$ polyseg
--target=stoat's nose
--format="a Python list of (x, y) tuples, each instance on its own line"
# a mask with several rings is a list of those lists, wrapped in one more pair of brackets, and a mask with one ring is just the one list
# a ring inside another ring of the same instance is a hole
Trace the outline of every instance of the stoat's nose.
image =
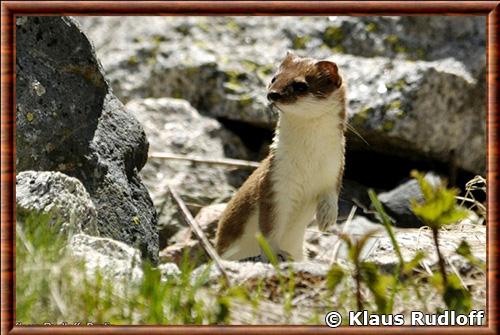
[(272, 102), (274, 102), (280, 99), (281, 95), (281, 94), (275, 91), (272, 91), (267, 94), (267, 99)]

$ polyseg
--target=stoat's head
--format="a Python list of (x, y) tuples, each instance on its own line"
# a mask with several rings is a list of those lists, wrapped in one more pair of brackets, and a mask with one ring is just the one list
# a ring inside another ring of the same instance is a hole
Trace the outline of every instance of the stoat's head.
[(278, 108), (284, 114), (292, 114), (307, 118), (320, 116), (325, 113), (333, 112), (344, 104), (344, 91), (342, 85), (342, 79), (338, 71), (337, 65), (333, 62), (326, 60), (317, 60), (310, 58), (301, 58), (288, 51), (287, 55), (280, 65), (278, 70), (272, 79), (268, 87), (267, 98), (271, 104)]

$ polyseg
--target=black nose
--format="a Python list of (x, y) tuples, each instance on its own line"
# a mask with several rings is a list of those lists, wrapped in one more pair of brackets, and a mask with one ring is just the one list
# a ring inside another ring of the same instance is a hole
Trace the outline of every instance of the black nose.
[(274, 101), (272, 102), (279, 100), (281, 96), (278, 92), (272, 91), (267, 94), (267, 99), (270, 101)]

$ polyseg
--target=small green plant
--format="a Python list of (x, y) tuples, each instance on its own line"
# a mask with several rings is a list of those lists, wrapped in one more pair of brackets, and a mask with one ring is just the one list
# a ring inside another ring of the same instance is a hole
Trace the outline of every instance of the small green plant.
[(463, 257), (473, 265), (479, 268), (484, 271), (486, 270), (485, 264), (479, 260), (473, 255), (469, 244), (464, 240), (463, 239), (458, 247), (457, 246), (456, 253), (459, 255)]
[(423, 195), (423, 201), (413, 200), (411, 206), (414, 213), (431, 229), (438, 261), (440, 273), (434, 275), (432, 282), (442, 295), (444, 301), (448, 308), (461, 312), (468, 312), (471, 308), (471, 299), (470, 292), (462, 286), (458, 277), (453, 274), (447, 274), (445, 266), (445, 260), (442, 254), (439, 243), (439, 232), (442, 227), (446, 225), (458, 222), (468, 216), (468, 211), (459, 206), (456, 201), (459, 190), (455, 188), (447, 188), (445, 182), (442, 182), (438, 185), (433, 186), (426, 180), (424, 175), (416, 171), (412, 171), (411, 175), (417, 180)]
[(345, 277), (345, 273), (343, 269), (337, 264), (333, 264), (328, 272), (326, 277), (327, 281), (327, 286), (328, 290), (332, 293), (336, 293), (335, 292), (337, 288)]
[(371, 188), (368, 192), (373, 206), (377, 212), (379, 220), (381, 221), (389, 237), (394, 250), (398, 259), (398, 263), (394, 272), (393, 285), (389, 302), (389, 310), (392, 312), (394, 302), (394, 298), (397, 291), (400, 279), (409, 278), (409, 284), (413, 289), (418, 299), (425, 305), (425, 302), (421, 294), (418, 286), (415, 282), (411, 275), (425, 255), (423, 252), (419, 251), (415, 255), (409, 262), (405, 262), (398, 243), (392, 228), (391, 220), (385, 211), (382, 205), (378, 199), (375, 192)]
[(288, 270), (288, 276), (285, 276), (280, 268), (278, 260), (267, 241), (262, 234), (258, 233), (256, 237), (260, 247), (269, 261), (275, 269), (279, 283), (280, 291), (282, 292), (284, 299), (284, 306), (285, 316), (288, 322), (289, 318), (290, 319), (293, 306), (292, 301), (295, 295), (295, 276), (293, 268), (290, 266)]
[(361, 253), (368, 240), (375, 234), (374, 230), (363, 235), (360, 239), (356, 240), (351, 239), (348, 235), (344, 234), (340, 234), (340, 238), (347, 244), (349, 260), (353, 263), (354, 267), (354, 271), (352, 275), (356, 285), (356, 302), (358, 311), (364, 310), (364, 304), (361, 291), (361, 285), (364, 279), (365, 279), (371, 276), (364, 271), (372, 267), (361, 260)]

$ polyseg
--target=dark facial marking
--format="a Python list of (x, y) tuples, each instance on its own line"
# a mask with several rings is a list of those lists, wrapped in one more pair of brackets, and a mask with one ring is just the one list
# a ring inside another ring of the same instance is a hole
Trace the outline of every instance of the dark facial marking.
[(309, 88), (309, 86), (307, 83), (307, 82), (296, 81), (292, 83), (292, 88), (294, 93), (298, 94), (307, 92)]

